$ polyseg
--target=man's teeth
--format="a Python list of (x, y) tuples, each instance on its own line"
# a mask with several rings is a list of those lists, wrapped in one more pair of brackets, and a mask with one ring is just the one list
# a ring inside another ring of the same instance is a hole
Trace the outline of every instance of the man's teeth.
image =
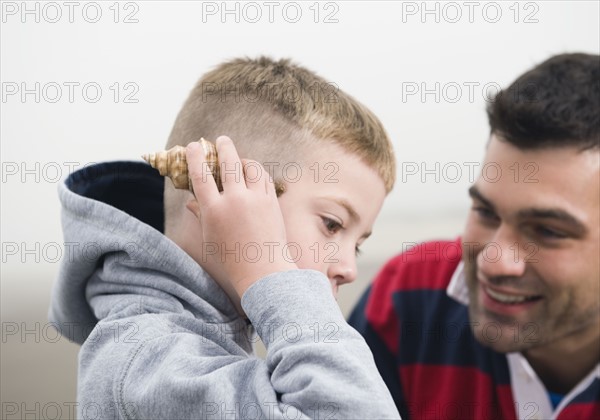
[(521, 296), (509, 295), (497, 292), (489, 288), (486, 288), (487, 293), (495, 300), (504, 303), (512, 304), (517, 303), (521, 303), (526, 301), (533, 300), (537, 298), (537, 296)]

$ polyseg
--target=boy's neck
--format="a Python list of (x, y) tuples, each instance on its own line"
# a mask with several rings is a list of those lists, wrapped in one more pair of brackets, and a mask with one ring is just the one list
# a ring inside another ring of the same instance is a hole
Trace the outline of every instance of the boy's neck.
[[(165, 233), (165, 235), (176, 244), (194, 260), (206, 272), (210, 275), (210, 262), (207, 256), (203, 254), (202, 230), (199, 221), (188, 211), (186, 210), (178, 219), (177, 226)], [(232, 288), (227, 289), (228, 284), (222, 285), (213, 279), (224, 291), (239, 315), (243, 318), (247, 317), (241, 305), (241, 300)], [(201, 264), (201, 261), (205, 261), (205, 264)]]

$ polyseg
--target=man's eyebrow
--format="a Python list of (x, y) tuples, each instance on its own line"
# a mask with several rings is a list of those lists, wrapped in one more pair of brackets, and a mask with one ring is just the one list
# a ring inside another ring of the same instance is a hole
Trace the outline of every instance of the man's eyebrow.
[[(587, 231), (586, 225), (569, 213), (561, 209), (551, 208), (530, 208), (521, 210), (517, 214), (520, 219), (550, 219), (569, 224), (576, 233), (583, 236)], [(469, 194), (471, 197), (480, 201), (494, 211), (494, 206), (491, 201), (484, 197), (480, 191), (473, 185), (469, 190)]]
[(476, 186), (475, 187), (474, 185), (470, 187), (468, 191), (471, 198), (476, 199), (480, 201), (488, 207), (493, 210), (495, 210), (495, 208), (491, 201), (484, 197), (482, 193), (478, 190)]
[(569, 224), (576, 232), (578, 234), (582, 235), (587, 233), (587, 228), (582, 222), (572, 215), (561, 209), (555, 209), (551, 208), (547, 209), (539, 209), (534, 208), (530, 209), (524, 209), (518, 212), (519, 218), (525, 218), (532, 219), (530, 218), (543, 219), (552, 219)]

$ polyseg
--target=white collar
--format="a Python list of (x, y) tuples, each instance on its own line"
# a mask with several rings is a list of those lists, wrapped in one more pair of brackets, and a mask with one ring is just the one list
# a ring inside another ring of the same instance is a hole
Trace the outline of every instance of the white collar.
[(468, 289), (466, 285), (466, 281), (464, 273), (464, 263), (462, 260), (458, 265), (453, 274), (450, 282), (446, 290), (448, 296), (452, 298), (462, 304), (468, 306), (469, 302)]

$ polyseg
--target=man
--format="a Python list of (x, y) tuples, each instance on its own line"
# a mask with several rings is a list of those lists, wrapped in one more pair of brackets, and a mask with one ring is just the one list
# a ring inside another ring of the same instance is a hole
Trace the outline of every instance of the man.
[(579, 419), (600, 418), (600, 220), (600, 76), (599, 55), (566, 54), (555, 56), (522, 75), (487, 107), (491, 131), (481, 175), (469, 191), (472, 203), (463, 237), (455, 242), (426, 242), (396, 257), (385, 266), (354, 311), (349, 322), (363, 334), (374, 353), (377, 365), (404, 419), (515, 419)]

